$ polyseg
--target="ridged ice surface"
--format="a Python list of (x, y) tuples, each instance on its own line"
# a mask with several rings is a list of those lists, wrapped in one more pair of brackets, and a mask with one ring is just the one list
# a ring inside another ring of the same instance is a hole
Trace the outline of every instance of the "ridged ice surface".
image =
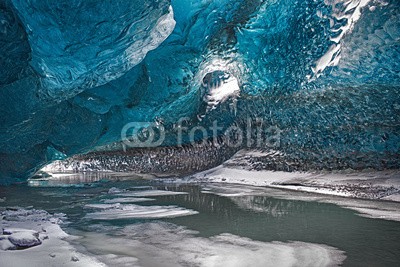
[[(172, 173), (181, 151), (176, 149), (176, 124), (181, 117), (188, 117), (187, 127), (205, 126), (208, 130), (216, 118), (224, 130), (233, 125), (245, 126), (248, 117), (254, 122), (261, 117), (265, 124), (275, 126), (282, 130), (279, 147), (274, 147), (280, 154), (261, 164), (262, 168), (286, 170), (288, 162), (297, 169), (373, 168), (377, 169), (398, 168), (400, 144), (400, 46), (400, 3), (396, 0), (231, 0), (91, 1), (0, 0), (0, 174), (2, 182), (24, 179), (48, 162), (91, 151), (100, 152), (100, 169), (160, 172), (154, 161), (149, 166), (140, 160), (136, 166), (132, 158), (124, 159), (130, 166), (121, 168), (108, 153), (103, 159), (100, 151), (119, 150), (122, 154), (121, 130), (129, 122), (148, 122), (163, 126), (167, 130), (164, 144), (173, 157), (156, 158)], [(194, 171), (213, 166), (235, 152), (223, 146), (219, 151), (208, 144), (194, 150), (196, 160), (192, 162), (185, 156), (182, 169)], [(93, 160), (93, 153), (81, 158), (77, 162)], [(211, 149), (213, 156), (203, 158)], [(183, 135), (184, 144), (190, 137)], [(195, 135), (196, 142), (203, 136)], [(151, 157), (152, 151), (143, 157)]]
[(12, 0), (13, 5), (21, 20), (27, 34), (32, 53), (31, 66), (40, 76), (43, 87), (39, 92), (60, 99), (69, 98), (86, 89), (101, 85), (120, 77), (130, 69), (142, 61), (148, 52), (156, 48), (169, 36), (175, 25), (172, 12), (167, 1), (133, 1), (129, 0), (107, 1), (38, 1)]

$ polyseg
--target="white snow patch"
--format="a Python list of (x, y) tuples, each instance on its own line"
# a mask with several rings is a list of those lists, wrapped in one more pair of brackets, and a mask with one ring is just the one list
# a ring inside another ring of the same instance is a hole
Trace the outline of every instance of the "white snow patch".
[(41, 244), (42, 243), (39, 238), (39, 233), (36, 232), (34, 233), (28, 230), (29, 231), (21, 231), (10, 234), (8, 238), (10, 242), (18, 247), (22, 248), (26, 248), (36, 246)]
[[(256, 186), (267, 186), (277, 188), (287, 189), (340, 196), (356, 197), (351, 192), (334, 190), (330, 188), (323, 188), (328, 185), (341, 186), (369, 186), (372, 188), (378, 186), (389, 188), (390, 187), (400, 189), (400, 173), (395, 171), (369, 172), (335, 173), (315, 173), (271, 171), (254, 171), (237, 168), (232, 168), (221, 166), (193, 175), (189, 179), (193, 181), (206, 182), (213, 182), (235, 184), (240, 184)], [(289, 185), (299, 183), (311, 185), (309, 186), (303, 186)]]
[[(78, 267), (105, 266), (105, 265), (92, 257), (80, 253), (69, 243), (65, 240), (71, 237), (62, 230), (59, 225), (61, 221), (59, 216), (54, 216), (42, 210), (34, 210), (19, 209), (15, 210), (8, 210), (1, 212), (0, 217), (4, 217), (0, 222), (0, 228), (4, 229), (9, 232), (13, 232), (12, 235), (26, 235), (30, 238), (33, 233), (38, 233), (43, 244), (22, 250), (0, 250), (0, 266), (5, 267), (11, 267), (28, 266), (32, 267), (53, 266), (74, 266)], [(0, 244), (3, 249), (7, 247), (5, 239), (1, 239)], [(71, 260), (74, 259), (79, 261)]]

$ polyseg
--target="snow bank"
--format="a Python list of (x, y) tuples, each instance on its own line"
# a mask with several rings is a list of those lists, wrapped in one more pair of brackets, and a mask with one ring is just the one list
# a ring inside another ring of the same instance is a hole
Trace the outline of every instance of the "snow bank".
[(400, 171), (351, 172), (344, 173), (312, 173), (290, 172), (256, 171), (220, 166), (213, 169), (191, 176), (190, 179), (194, 181), (205, 182), (212, 182), (249, 185), (256, 186), (264, 186), (324, 194), (369, 199), (379, 199), (395, 201), (400, 199)]
[[(78, 267), (105, 266), (104, 264), (93, 258), (78, 252), (73, 246), (69, 244), (66, 240), (72, 237), (67, 234), (61, 229), (59, 225), (62, 221), (62, 214), (55, 215), (51, 215), (45, 211), (32, 209), (21, 209), (8, 209), (0, 213), (0, 217), (4, 218), (0, 222), (0, 227), (5, 235), (0, 238), (0, 266), (5, 267), (17, 267), (28, 266), (32, 267), (53, 266), (71, 266)], [(6, 250), (9, 249), (15, 249), (15, 243), (20, 247), (36, 246), (22, 250)], [(4, 238), (8, 236), (8, 239)]]

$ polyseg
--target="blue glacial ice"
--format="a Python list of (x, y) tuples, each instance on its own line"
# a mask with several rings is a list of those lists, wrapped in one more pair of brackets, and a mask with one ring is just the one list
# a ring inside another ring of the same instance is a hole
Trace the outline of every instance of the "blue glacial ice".
[(151, 122), (162, 124), (166, 130), (165, 146), (176, 146), (174, 125), (181, 117), (188, 117), (189, 126), (210, 126), (216, 118), (224, 128), (258, 117), (282, 130), (279, 150), (286, 154), (290, 160), (305, 162), (318, 162), (325, 166), (339, 166), (383, 168), (395, 168), (399, 167), (400, 129), (400, 3), (396, 0), (205, 0), (198, 1), (180, 0), (120, 0), (116, 1), (74, 0), (45, 1), (0, 0), (0, 172), (1, 182), (24, 180), (48, 162), (95, 150), (103, 150), (105, 146), (121, 142), (121, 129), (129, 122)]

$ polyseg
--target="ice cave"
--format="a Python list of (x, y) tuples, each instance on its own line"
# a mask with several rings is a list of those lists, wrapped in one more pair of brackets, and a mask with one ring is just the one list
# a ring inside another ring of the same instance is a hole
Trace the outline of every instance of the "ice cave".
[(238, 266), (400, 266), (400, 41), (400, 1), (394, 0), (0, 0), (0, 266)]

